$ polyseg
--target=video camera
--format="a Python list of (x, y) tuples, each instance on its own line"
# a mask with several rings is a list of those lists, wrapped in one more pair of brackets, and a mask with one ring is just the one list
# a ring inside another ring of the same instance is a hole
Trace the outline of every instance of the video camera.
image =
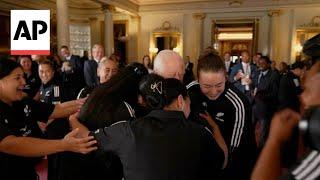
[(307, 145), (313, 149), (318, 150), (320, 150), (320, 106), (318, 106), (316, 107), (310, 108), (304, 115), (304, 116), (300, 122), (299, 123), (299, 128), (300, 130), (303, 134), (306, 145)]

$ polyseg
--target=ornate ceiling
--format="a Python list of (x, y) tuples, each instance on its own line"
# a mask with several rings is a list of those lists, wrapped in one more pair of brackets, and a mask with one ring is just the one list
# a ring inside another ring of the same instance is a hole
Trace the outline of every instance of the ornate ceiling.
[[(142, 12), (164, 11), (171, 10), (187, 10), (200, 11), (212, 9), (222, 10), (226, 10), (229, 8), (250, 8), (271, 9), (275, 7), (284, 7), (293, 6), (297, 7), (317, 4), (320, 5), (320, 0), (65, 0), (68, 2), (69, 10), (69, 14), (75, 17), (80, 16), (93, 16), (102, 13), (101, 8), (102, 4), (109, 4), (117, 7), (118, 12), (122, 12), (121, 9), (132, 14), (129, 15), (137, 15)], [(56, 8), (56, 0), (0, 0), (0, 14), (7, 14), (13, 9), (49, 9), (55, 12)]]
[(223, 1), (228, 2), (231, 0), (129, 0), (137, 4), (142, 5), (148, 5), (161, 4), (165, 4), (182, 3), (189, 3), (202, 2), (206, 1), (208, 2), (212, 2)]

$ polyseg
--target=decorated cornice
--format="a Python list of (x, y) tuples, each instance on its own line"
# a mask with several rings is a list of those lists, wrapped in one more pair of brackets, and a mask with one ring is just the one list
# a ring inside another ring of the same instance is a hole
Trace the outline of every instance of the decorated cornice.
[(200, 20), (203, 20), (206, 16), (206, 14), (204, 13), (194, 13), (193, 16), (193, 18)]
[(280, 10), (269, 10), (268, 12), (268, 16), (273, 17), (277, 17), (281, 15), (282, 11)]
[(162, 32), (160, 33), (167, 32), (179, 32), (179, 29), (177, 27), (173, 27), (169, 21), (165, 21), (161, 24), (163, 25), (155, 29), (154, 30), (155, 33)]
[(314, 28), (315, 27), (320, 28), (320, 16), (314, 16), (309, 23), (305, 23), (299, 26), (304, 28), (306, 27), (309, 28)]

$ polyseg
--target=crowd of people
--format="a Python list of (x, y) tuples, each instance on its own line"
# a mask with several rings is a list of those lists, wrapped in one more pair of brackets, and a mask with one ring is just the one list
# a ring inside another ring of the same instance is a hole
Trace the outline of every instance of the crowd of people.
[[(281, 176), (281, 167), (288, 168), (294, 165), (300, 151), (299, 134), (294, 128), (305, 109), (319, 104), (319, 61), (297, 61), (290, 65), (281, 62), (278, 69), (270, 58), (259, 53), (255, 54), (252, 59), (248, 51), (243, 51), (237, 61), (232, 61), (230, 52), (220, 55), (211, 48), (207, 48), (197, 59), (196, 75), (193, 74), (193, 64), (188, 56), (184, 61), (179, 54), (171, 50), (160, 51), (152, 62), (149, 56), (144, 56), (142, 61), (124, 65), (117, 55), (104, 56), (104, 48), (100, 45), (94, 45), (92, 49), (92, 59), (72, 55), (67, 45), (60, 48), (61, 62), (58, 56), (50, 58), (39, 56), (21, 56), (17, 59), (4, 58), (0, 60), (0, 167), (3, 171), (0, 175), (0, 179), (25, 179), (36, 180), (38, 176), (34, 167), (46, 154), (48, 161), (48, 180), (91, 179), (131, 180), (170, 179), (275, 179)], [(301, 170), (285, 177), (306, 177), (310, 174), (299, 174)], [(286, 141), (285, 158), (281, 158), (281, 147)], [(314, 174), (310, 169), (311, 177), (320, 177)], [(319, 151), (312, 151), (314, 157)]]

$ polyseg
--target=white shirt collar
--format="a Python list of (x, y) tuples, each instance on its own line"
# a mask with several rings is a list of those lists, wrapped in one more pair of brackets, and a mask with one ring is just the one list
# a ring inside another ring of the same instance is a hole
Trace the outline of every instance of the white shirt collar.
[(261, 72), (264, 76), (268, 73), (269, 69), (268, 69), (264, 71), (261, 71)]
[(98, 64), (100, 61), (101, 60), (94, 59)]
[(248, 66), (250, 64), (248, 63), (242, 62), (242, 66)]
[(66, 60), (70, 60), (72, 55), (70, 53), (70, 55), (66, 57)]

